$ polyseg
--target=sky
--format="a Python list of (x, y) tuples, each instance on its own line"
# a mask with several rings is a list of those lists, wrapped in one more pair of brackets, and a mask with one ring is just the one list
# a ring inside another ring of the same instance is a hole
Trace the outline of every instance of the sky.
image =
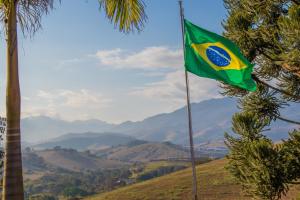
[[(99, 9), (98, 0), (65, 0), (60, 4), (56, 4), (55, 9), (45, 16), (42, 22), (43, 28), (32, 37), (24, 37), (19, 31), (19, 57), (20, 79), (22, 102), (22, 118), (42, 115), (70, 121), (77, 120), (97, 119), (113, 123), (120, 123), (128, 120), (137, 121), (159, 113), (169, 112), (186, 105), (181, 33), (178, 0), (145, 0), (147, 14), (148, 18), (143, 31), (139, 33), (128, 34), (120, 33), (109, 21)], [(195, 24), (214, 32), (221, 34), (223, 29), (221, 23), (226, 17), (226, 11), (221, 0), (184, 0), (185, 17)], [(217, 81), (196, 77), (191, 74), (190, 79), (191, 101), (198, 102), (213, 98), (221, 98)], [(3, 116), (5, 112), (5, 77), (6, 69), (5, 36), (1, 33), (0, 60), (0, 111)]]

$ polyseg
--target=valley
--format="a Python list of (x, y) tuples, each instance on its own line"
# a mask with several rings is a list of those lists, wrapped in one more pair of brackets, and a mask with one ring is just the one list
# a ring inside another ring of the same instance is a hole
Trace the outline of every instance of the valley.
[[(161, 176), (190, 167), (189, 152), (182, 147), (168, 142), (162, 143), (137, 140), (133, 140), (125, 144), (120, 144), (104, 149), (93, 149), (87, 148), (81, 151), (74, 149), (57, 146), (53, 148), (38, 149), (27, 147), (23, 152), (23, 160), (25, 184), (27, 199), (38, 198), (42, 199), (48, 197), (60, 199), (69, 198), (82, 197), (99, 193), (110, 191), (115, 189)], [(197, 163), (204, 163), (211, 160), (207, 154), (198, 153)], [(74, 138), (78, 138), (80, 135), (73, 134), (66, 137), (74, 142)], [(118, 141), (122, 143), (122, 139)]]

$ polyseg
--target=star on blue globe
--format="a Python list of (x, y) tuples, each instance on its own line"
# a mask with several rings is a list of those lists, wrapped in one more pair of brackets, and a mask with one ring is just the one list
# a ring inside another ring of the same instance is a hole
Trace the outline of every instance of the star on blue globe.
[(209, 46), (206, 50), (206, 54), (208, 59), (214, 64), (217, 66), (221, 67), (225, 67), (229, 65), (231, 60), (231, 58), (229, 54), (223, 48), (216, 46)]

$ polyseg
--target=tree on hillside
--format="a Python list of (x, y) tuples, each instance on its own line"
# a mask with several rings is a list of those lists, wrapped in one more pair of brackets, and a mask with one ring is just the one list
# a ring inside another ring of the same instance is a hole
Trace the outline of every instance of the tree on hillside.
[(289, 123), (300, 124), (294, 119), (287, 119), (281, 115), (281, 111), (288, 106), (291, 102), (300, 103), (300, 0), (224, 0), (224, 4), (228, 11), (228, 19), (224, 22), (225, 36), (232, 40), (238, 45), (249, 60), (256, 64), (254, 78), (258, 84), (258, 91), (250, 93), (235, 87), (223, 85), (224, 91), (224, 95), (234, 96), (239, 97), (239, 105), (241, 112), (233, 116), (233, 131), (239, 136), (236, 137), (226, 134), (226, 143), (230, 149), (228, 169), (241, 183), (248, 194), (263, 199), (278, 199), (288, 191), (289, 184), (293, 183), (297, 178), (300, 178), (300, 158), (299, 147), (300, 131), (291, 131), (289, 140), (276, 145), (263, 134), (267, 129), (270, 124), (277, 120), (282, 120)]
[[(0, 0), (0, 18), (5, 28), (7, 47), (7, 74), (6, 103), (7, 129), (5, 150), (4, 171), (3, 194), (3, 200), (24, 200), (23, 188), (22, 165), (21, 155), (20, 128), (20, 115), (21, 101), (18, 68), (18, 46), (17, 27), (19, 22), (19, 26), (23, 32), (23, 34), (32, 36), (41, 26), (41, 19), (43, 15), (48, 13), (53, 8), (54, 0)], [(127, 32), (135, 30), (140, 31), (144, 24), (146, 17), (144, 10), (144, 4), (142, 0), (99, 0), (100, 8), (104, 9), (106, 15), (109, 19), (120, 31)]]

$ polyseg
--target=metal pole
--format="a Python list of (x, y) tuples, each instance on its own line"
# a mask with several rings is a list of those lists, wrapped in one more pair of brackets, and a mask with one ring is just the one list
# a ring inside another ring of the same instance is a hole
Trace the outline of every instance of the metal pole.
[[(190, 101), (189, 82), (188, 73), (186, 69), (185, 68), (185, 72), (186, 90), (187, 104), (189, 132), (190, 151), (191, 155), (192, 170), (193, 180), (193, 198), (194, 200), (198, 200), (197, 193), (197, 179), (195, 161), (194, 145), (193, 138), (192, 121), (191, 108)], [(182, 4), (182, 0), (179, 0), (180, 11), (181, 23), (182, 35), (183, 49), (184, 55), (185, 53), (185, 49), (184, 28), (184, 12)]]

